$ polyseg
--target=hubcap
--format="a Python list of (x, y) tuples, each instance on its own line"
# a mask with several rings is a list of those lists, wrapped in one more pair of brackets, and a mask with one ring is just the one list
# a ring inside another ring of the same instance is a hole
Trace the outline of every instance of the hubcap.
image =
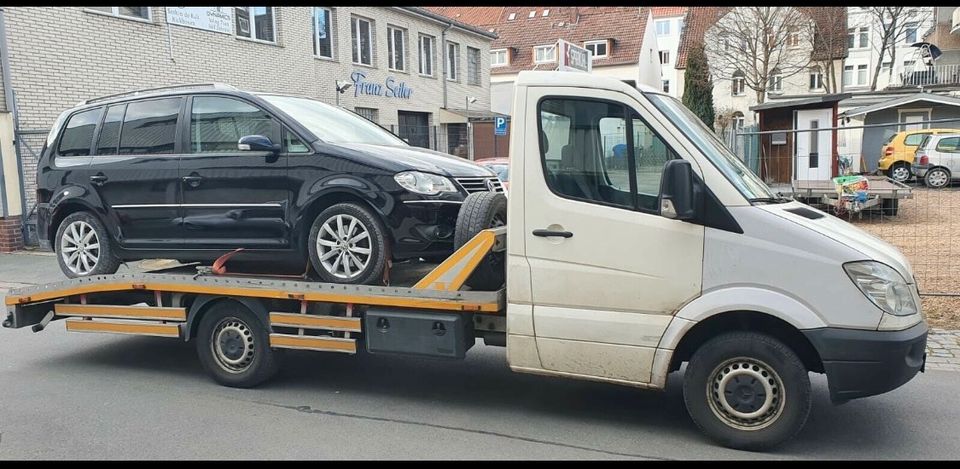
[(368, 229), (360, 220), (350, 215), (340, 214), (332, 217), (325, 221), (317, 237), (316, 247), (320, 262), (326, 271), (339, 278), (350, 279), (358, 276), (369, 264), (372, 252), (372, 245)]
[(939, 170), (935, 170), (928, 175), (928, 180), (930, 181), (930, 185), (936, 187), (941, 187), (947, 185), (948, 177), (945, 171)]
[(236, 318), (231, 317), (221, 320), (213, 330), (211, 344), (213, 354), (221, 368), (232, 373), (239, 373), (245, 371), (250, 365), (254, 358), (254, 336), (250, 328), (242, 321)]
[(909, 179), (910, 173), (907, 168), (902, 166), (898, 166), (898, 167), (894, 169), (892, 175), (894, 180), (901, 182), (905, 181)]
[(91, 225), (80, 220), (70, 223), (65, 230), (60, 240), (60, 255), (65, 264), (72, 273), (79, 275), (87, 275), (96, 268), (100, 255), (100, 244), (97, 234)]
[(728, 426), (743, 430), (759, 430), (772, 424), (780, 415), (785, 403), (785, 397), (782, 381), (772, 368), (760, 361), (750, 358), (739, 357), (725, 362), (713, 370), (707, 385), (707, 394), (711, 409), (717, 417)]

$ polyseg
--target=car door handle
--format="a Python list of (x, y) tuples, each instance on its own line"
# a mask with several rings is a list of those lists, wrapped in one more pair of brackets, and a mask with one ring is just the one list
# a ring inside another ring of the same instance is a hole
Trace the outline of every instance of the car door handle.
[(101, 185), (105, 183), (108, 179), (108, 177), (102, 174), (96, 174), (98, 175), (93, 175), (89, 177), (90, 181), (95, 185)]
[(571, 238), (573, 235), (573, 233), (568, 231), (558, 231), (543, 229), (537, 229), (532, 232), (533, 236), (544, 237), (552, 237), (554, 236), (566, 238)]
[(197, 187), (200, 183), (203, 178), (200, 176), (184, 176), (183, 178), (182, 176), (182, 181), (188, 184), (192, 187)]

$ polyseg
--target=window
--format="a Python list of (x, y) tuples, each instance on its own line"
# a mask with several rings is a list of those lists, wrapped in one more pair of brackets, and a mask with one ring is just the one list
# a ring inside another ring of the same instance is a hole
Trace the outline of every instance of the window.
[(86, 7), (90, 10), (101, 12), (115, 16), (128, 18), (141, 19), (151, 21), (150, 7)]
[(191, 113), (190, 138), (192, 153), (224, 152), (238, 152), (237, 143), (241, 137), (251, 135), (261, 135), (273, 138), (273, 121), (264, 111), (250, 104), (231, 98), (207, 96), (195, 96), (193, 100)]
[[(864, 64), (859, 65), (848, 65), (844, 66), (843, 79), (843, 86), (863, 86), (867, 84), (867, 69), (868, 65)], [(854, 75), (854, 71), (856, 71), (856, 75)]]
[(848, 42), (848, 48), (852, 49), (857, 48), (866, 48), (869, 44), (869, 31), (867, 27), (861, 27), (859, 28), (849, 28), (847, 36)]
[(742, 130), (745, 124), (745, 118), (742, 112), (737, 111), (733, 113), (731, 122), (734, 130)]
[(639, 117), (636, 113), (620, 104), (592, 100), (565, 98), (549, 98), (542, 101), (539, 108), (539, 124), (541, 132), (541, 155), (545, 168), (546, 181), (551, 190), (559, 196), (608, 206), (657, 212), (662, 169), (667, 160), (677, 157)]
[(424, 35), (419, 35), (419, 72), (420, 74), (433, 77), (434, 73), (435, 53), (435, 37)]
[(491, 50), (490, 53), (491, 67), (496, 67), (505, 66), (509, 65), (508, 58), (508, 53), (506, 49), (499, 49), (495, 50)]
[(471, 85), (480, 85), (480, 49), (469, 47), (467, 47), (467, 60), (468, 70), (467, 83)]
[[(808, 168), (819, 168), (819, 131), (814, 131), (809, 133), (809, 141)], [(809, 129), (819, 129), (819, 120), (811, 120), (809, 124)]]
[(909, 22), (904, 25), (905, 37), (905, 41), (907, 44), (911, 44), (917, 41), (918, 22)]
[(529, 12), (528, 18), (534, 18), (536, 15), (536, 11), (534, 10)]
[(608, 40), (598, 40), (596, 41), (588, 41), (584, 43), (584, 47), (592, 53), (592, 59), (603, 58), (608, 56)]
[(960, 147), (960, 137), (947, 137), (939, 140), (936, 147), (936, 151), (953, 153), (960, 152), (960, 149), (957, 148)]
[(659, 36), (665, 36), (670, 34), (670, 20), (660, 20), (656, 22), (656, 34)]
[(923, 138), (931, 134), (927, 133), (916, 133), (907, 136), (904, 140), (904, 145), (910, 146), (919, 145)]
[(182, 99), (178, 97), (128, 103), (121, 130), (118, 154), (169, 154), (174, 153), (177, 122)]
[(120, 134), (120, 129), (126, 109), (126, 104), (119, 104), (108, 107), (106, 115), (102, 124), (98, 141), (96, 155), (113, 155), (117, 154)]
[(662, 80), (662, 91), (666, 93), (669, 93), (670, 89), (670, 80)]
[(508, 16), (508, 21), (513, 21), (516, 17), (516, 13), (510, 13)]
[(881, 74), (885, 73), (889, 73), (891, 68), (892, 68), (892, 62), (890, 61), (886, 61), (881, 63)]
[(330, 9), (326, 8), (316, 7), (314, 10), (314, 20), (313, 29), (315, 38), (314, 45), (314, 54), (319, 57), (329, 58), (333, 59), (332, 13)]
[(867, 71), (868, 65), (864, 64), (857, 66), (857, 85), (867, 85)]
[(374, 108), (360, 107), (356, 107), (355, 110), (356, 113), (370, 121), (378, 124), (378, 110)]
[(534, 59), (535, 63), (545, 63), (552, 62), (556, 61), (556, 51), (554, 45), (549, 45), (545, 46), (538, 46), (534, 48)]
[(789, 47), (800, 47), (800, 35), (798, 27), (790, 27), (788, 30), (788, 34), (786, 40), (786, 45)]
[(270, 42), (275, 42), (275, 28), (274, 7), (235, 7), (236, 35), (240, 37), (261, 41)]
[(660, 63), (663, 64), (669, 64), (670, 62), (670, 54), (668, 50), (660, 50), (659, 53)]
[(94, 132), (102, 114), (104, 108), (100, 107), (95, 109), (85, 111), (72, 115), (66, 125), (58, 147), (58, 155), (63, 156), (89, 156), (93, 140)]
[(842, 83), (844, 86), (848, 86), (852, 85), (854, 67), (852, 65), (844, 66), (843, 76), (842, 79)]
[(745, 94), (745, 78), (742, 72), (738, 72), (740, 71), (734, 73), (732, 80), (732, 96), (740, 96)]
[(813, 68), (809, 73), (809, 90), (820, 90), (824, 88), (823, 78), (823, 74), (819, 68)]
[(371, 21), (357, 17), (353, 17), (351, 23), (352, 49), (352, 63), (371, 66), (372, 64), (373, 47), (372, 26)]
[(548, 9), (544, 9), (541, 16), (543, 17), (547, 17), (549, 14), (550, 10)]
[(330, 143), (362, 143), (378, 145), (407, 146), (402, 140), (384, 129), (352, 112), (312, 99), (296, 97), (275, 95), (260, 95), (263, 99), (279, 109), (301, 124), (323, 142)]
[(284, 128), (283, 145), (283, 151), (287, 153), (311, 153), (310, 147), (288, 129)]
[(388, 26), (387, 30), (388, 48), (388, 68), (392, 70), (401, 71), (405, 71), (405, 58), (406, 54), (405, 39), (405, 31), (398, 28)]
[(771, 73), (771, 75), (768, 80), (768, 92), (773, 93), (778, 93), (782, 92), (782, 76), (778, 70), (774, 69)]
[(459, 45), (455, 43), (449, 42), (447, 44), (447, 72), (446, 79), (453, 81), (458, 81)]

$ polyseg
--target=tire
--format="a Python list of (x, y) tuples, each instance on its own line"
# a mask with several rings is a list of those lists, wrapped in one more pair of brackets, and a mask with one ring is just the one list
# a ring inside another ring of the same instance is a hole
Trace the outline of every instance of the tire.
[[(377, 284), (381, 281), (386, 261), (387, 240), (384, 229), (376, 217), (367, 209), (355, 203), (347, 203), (335, 204), (321, 212), (314, 221), (308, 239), (308, 249), (311, 264), (323, 282), (350, 284)], [(325, 224), (330, 231), (324, 229)]]
[(67, 277), (72, 278), (112, 274), (118, 270), (121, 260), (117, 256), (109, 234), (104, 226), (97, 217), (88, 212), (76, 212), (65, 217), (58, 227), (54, 242), (54, 247), (61, 270)]
[(208, 309), (201, 319), (196, 338), (196, 348), (201, 364), (214, 380), (223, 385), (231, 387), (246, 388), (257, 386), (271, 378), (279, 371), (279, 353), (269, 347), (269, 333), (264, 322), (245, 306), (237, 302), (224, 300), (215, 304)]
[[(683, 383), (684, 400), (690, 417), (707, 436), (726, 447), (747, 450), (761, 450), (775, 446), (791, 438), (804, 426), (811, 408), (811, 387), (807, 370), (794, 352), (781, 342), (767, 335), (750, 332), (732, 332), (720, 335), (703, 344), (693, 355), (687, 367)], [(722, 394), (713, 394), (718, 389), (740, 393), (743, 401), (731, 403)], [(750, 368), (739, 366), (743, 363), (751, 364)]]
[(937, 167), (927, 171), (924, 177), (924, 182), (927, 187), (938, 189), (948, 186), (951, 178), (949, 171), (946, 169), (941, 167)]
[(887, 172), (887, 176), (896, 181), (902, 183), (909, 181), (913, 176), (911, 171), (910, 166), (903, 162), (899, 162), (894, 164), (889, 168)]
[(882, 214), (886, 216), (897, 216), (899, 209), (899, 199), (893, 198), (888, 199), (883, 199), (881, 207)]
[[(482, 230), (506, 225), (507, 198), (501, 193), (491, 192), (477, 192), (467, 196), (459, 211), (456, 224), (454, 239), (454, 248), (459, 249), (468, 242)], [(474, 271), (465, 283), (474, 290), (497, 290), (505, 284), (505, 252), (491, 252), (479, 263)]]

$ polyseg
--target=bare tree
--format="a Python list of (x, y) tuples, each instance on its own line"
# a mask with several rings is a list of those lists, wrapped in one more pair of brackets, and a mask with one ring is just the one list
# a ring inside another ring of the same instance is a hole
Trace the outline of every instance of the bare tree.
[[(876, 90), (879, 75), (881, 71), (885, 56), (889, 52), (891, 66), (889, 72), (889, 77), (892, 78), (896, 56), (897, 46), (900, 42), (905, 40), (911, 31), (915, 31), (918, 37), (921, 33), (919, 28), (931, 17), (932, 9), (925, 7), (910, 7), (880, 6), (878, 7), (863, 7), (867, 12), (867, 17), (871, 24), (875, 39), (871, 41), (873, 48), (879, 53), (879, 59), (876, 63), (871, 84), (871, 91)], [(860, 36), (855, 36), (853, 40), (858, 41)]]
[(771, 79), (781, 80), (801, 72), (809, 66), (811, 59), (810, 49), (802, 46), (810, 43), (811, 20), (793, 7), (774, 7), (752, 6), (734, 8), (720, 19), (705, 35), (705, 46), (711, 70), (721, 77), (742, 77), (744, 86), (755, 91), (758, 103), (764, 102)]
[[(799, 10), (812, 16), (817, 14), (817, 20), (809, 23), (809, 30), (807, 36), (810, 42), (808, 44), (811, 50), (811, 57), (812, 65), (818, 67), (822, 77), (825, 92), (829, 94), (839, 92), (840, 88), (834, 61), (846, 57), (847, 43), (847, 22), (846, 7), (804, 7)], [(823, 12), (826, 8), (834, 11)]]
[(733, 116), (736, 110), (731, 107), (724, 107), (716, 111), (714, 125), (715, 129), (721, 137), (726, 136), (727, 128), (733, 123)]

